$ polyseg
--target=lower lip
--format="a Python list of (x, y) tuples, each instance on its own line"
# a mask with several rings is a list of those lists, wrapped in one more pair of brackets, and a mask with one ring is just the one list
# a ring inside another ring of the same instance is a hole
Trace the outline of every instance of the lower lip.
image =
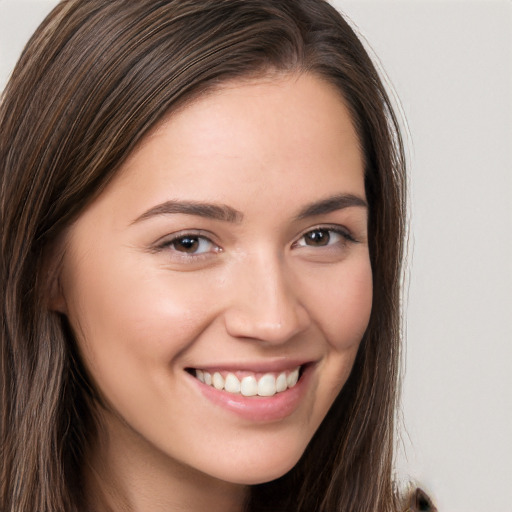
[(253, 422), (270, 422), (282, 420), (292, 414), (298, 407), (306, 391), (311, 377), (312, 369), (312, 365), (308, 365), (303, 369), (301, 377), (295, 386), (284, 391), (276, 394), (271, 397), (246, 397), (240, 394), (235, 394), (224, 391), (220, 391), (213, 387), (200, 382), (199, 380), (192, 376), (190, 377), (198, 387), (203, 396), (215, 404), (232, 412), (243, 419)]

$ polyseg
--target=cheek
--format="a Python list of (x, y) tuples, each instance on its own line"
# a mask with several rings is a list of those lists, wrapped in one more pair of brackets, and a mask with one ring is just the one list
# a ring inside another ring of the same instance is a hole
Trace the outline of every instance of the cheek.
[(181, 354), (207, 326), (212, 317), (212, 307), (204, 293), (204, 280), (174, 279), (168, 270), (156, 267), (148, 271), (140, 270), (146, 268), (138, 258), (117, 258), (115, 265), (109, 263), (111, 258), (90, 256), (65, 272), (69, 321), (76, 335), (80, 351), (93, 378), (100, 389), (108, 389), (123, 376), (130, 375), (130, 382), (135, 382), (137, 376), (154, 375), (158, 378), (158, 373), (168, 370), (173, 360)]
[(335, 275), (328, 283), (321, 294), (316, 294), (318, 322), (322, 329), (327, 340), (334, 351), (356, 350), (368, 325), (372, 307), (373, 290), (371, 265), (368, 259), (360, 259), (352, 265), (348, 265)]
[(322, 361), (320, 371), (321, 376), (317, 396), (311, 416), (318, 419), (317, 427), (323, 419), (349, 377), (362, 338), (368, 325), (372, 306), (373, 287), (371, 266), (368, 258), (360, 258), (349, 265), (345, 265), (340, 271), (331, 275), (331, 279), (326, 281), (321, 293), (317, 292), (311, 295), (315, 305), (315, 317), (316, 323), (320, 328), (327, 343), (326, 354)]

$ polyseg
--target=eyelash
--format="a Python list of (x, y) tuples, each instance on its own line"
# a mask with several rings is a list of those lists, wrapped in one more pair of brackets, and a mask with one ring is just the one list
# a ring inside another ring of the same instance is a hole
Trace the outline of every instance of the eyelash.
[[(165, 241), (156, 248), (158, 250), (162, 250), (169, 249), (178, 254), (184, 258), (198, 258), (206, 256), (211, 252), (219, 253), (223, 251), (220, 247), (212, 241), (210, 237), (201, 232), (189, 231), (191, 232), (186, 232), (180, 233)], [(190, 253), (176, 249), (177, 244), (186, 240), (186, 239), (195, 240), (199, 243), (199, 247), (206, 242), (206, 243), (215, 248), (213, 251), (209, 250), (198, 253), (196, 252), (190, 252)]]
[[(301, 235), (301, 237), (297, 241), (292, 244), (292, 246), (299, 247), (315, 247), (314, 245), (300, 244), (299, 245), (299, 241), (305, 238), (309, 234), (317, 232), (323, 232), (329, 234), (329, 243), (331, 236), (331, 232), (342, 237), (344, 242), (359, 243), (350, 232), (346, 229), (339, 226), (319, 226), (310, 229)], [(326, 245), (322, 245), (316, 246), (317, 248), (324, 247), (330, 247), (336, 244), (328, 244)]]
[[(209, 236), (201, 232), (190, 231), (177, 234), (171, 239), (165, 241), (156, 248), (157, 251), (169, 249), (184, 258), (190, 259), (192, 258), (197, 259), (205, 257), (212, 253), (221, 253), (223, 249), (213, 242)], [(342, 237), (342, 243), (359, 243), (348, 230), (339, 226), (318, 226), (309, 229), (305, 232), (292, 244), (292, 248), (304, 247), (317, 248), (329, 248), (340, 243), (338, 241), (334, 243), (330, 243), (333, 233)], [(176, 248), (176, 244), (181, 243), (188, 239), (194, 241), (199, 244), (199, 248), (206, 243), (214, 249), (210, 249), (200, 252), (192, 252), (182, 251)], [(307, 236), (317, 232), (321, 232), (329, 234), (329, 238), (325, 245), (313, 245), (299, 242)]]

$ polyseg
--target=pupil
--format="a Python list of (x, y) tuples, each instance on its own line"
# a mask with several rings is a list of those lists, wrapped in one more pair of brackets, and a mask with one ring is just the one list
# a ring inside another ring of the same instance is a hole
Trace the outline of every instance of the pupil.
[(176, 246), (177, 250), (181, 250), (183, 252), (193, 252), (198, 249), (197, 248), (199, 244), (198, 238), (196, 237), (185, 237), (180, 239), (176, 242)]
[(311, 232), (306, 235), (307, 244), (310, 245), (322, 246), (328, 244), (330, 237), (328, 231), (324, 230), (316, 230)]

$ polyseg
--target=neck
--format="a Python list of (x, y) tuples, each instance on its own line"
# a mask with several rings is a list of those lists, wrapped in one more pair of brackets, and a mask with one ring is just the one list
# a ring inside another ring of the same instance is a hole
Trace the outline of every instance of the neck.
[(92, 512), (173, 512), (177, 511), (198, 512), (242, 512), (249, 487), (222, 481), (179, 462), (160, 451), (119, 419), (112, 416), (107, 421), (108, 427), (101, 432), (89, 452), (84, 476), (88, 508)]

